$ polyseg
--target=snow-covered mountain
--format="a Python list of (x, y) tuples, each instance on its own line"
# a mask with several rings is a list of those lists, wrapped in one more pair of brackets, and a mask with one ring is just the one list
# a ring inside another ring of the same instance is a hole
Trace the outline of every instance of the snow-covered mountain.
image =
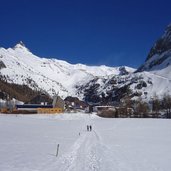
[(42, 58), (32, 54), (30, 50), (26, 48), (23, 42), (18, 43), (14, 48), (7, 48), (9, 49), (0, 48), (0, 75), (2, 79), (10, 83), (23, 84), (27, 85), (34, 90), (38, 90), (46, 92), (52, 96), (53, 94), (57, 93), (64, 98), (68, 96), (76, 96), (90, 102), (108, 102), (112, 100), (117, 101), (128, 95), (132, 98), (137, 98), (141, 97), (146, 100), (150, 100), (154, 95), (158, 95), (160, 99), (165, 94), (171, 94), (171, 25), (169, 25), (162, 36), (154, 45), (151, 49), (144, 64), (135, 71), (135, 69), (127, 67), (89, 66), (81, 64), (71, 64), (65, 61), (49, 58)]
[(129, 67), (118, 67), (96, 66), (89, 66), (81, 64), (71, 64), (65, 61), (49, 58), (42, 58), (35, 55), (25, 46), (23, 42), (19, 42), (17, 45), (12, 48), (4, 49), (6, 48), (0, 48), (0, 74), (3, 79), (8, 82), (22, 85), (25, 84), (31, 88), (35, 90), (40, 90), (49, 93), (51, 96), (58, 92), (60, 96), (64, 98), (69, 95), (83, 97), (83, 93), (78, 95), (77, 90), (79, 86), (87, 84), (90, 81), (96, 78), (101, 77), (113, 75), (123, 75), (134, 72), (134, 69)]
[(134, 99), (136, 99), (140, 97), (144, 100), (148, 101), (152, 98), (157, 95), (160, 98), (162, 98), (164, 94), (170, 94), (171, 96), (171, 81), (169, 78), (157, 75), (150, 72), (143, 71), (143, 72), (129, 74), (127, 75), (106, 77), (106, 76), (100, 78), (98, 77), (92, 80), (88, 83), (80, 87), (79, 87), (78, 91), (80, 94), (84, 94), (85, 100), (91, 102), (97, 103), (100, 102), (104, 102), (104, 105), (105, 104), (112, 101), (120, 102), (119, 101), (126, 96), (128, 96)]
[(163, 35), (154, 45), (151, 49), (144, 64), (138, 68), (136, 72), (125, 75), (104, 76), (100, 78), (96, 78), (92, 80), (78, 89), (80, 93), (84, 94), (85, 99), (89, 101), (96, 102), (107, 101), (107, 102), (112, 100), (117, 101), (127, 95), (133, 98), (137, 98), (141, 97), (145, 100), (149, 100), (156, 95), (160, 98), (162, 98), (164, 94), (171, 94), (171, 23), (166, 29)]
[(167, 94), (171, 94), (171, 24), (169, 24), (166, 28), (164, 33), (155, 43), (151, 49), (144, 64), (141, 66), (140, 67), (137, 71), (140, 72), (144, 71), (146, 74), (148, 70), (148, 75), (155, 81), (153, 81), (156, 87), (155, 90), (158, 95), (165, 93)]

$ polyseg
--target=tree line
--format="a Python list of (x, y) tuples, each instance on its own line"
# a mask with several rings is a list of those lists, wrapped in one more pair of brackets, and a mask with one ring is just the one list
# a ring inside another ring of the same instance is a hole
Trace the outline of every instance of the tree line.
[(102, 111), (99, 113), (100, 116), (105, 117), (123, 117), (142, 118), (171, 118), (171, 95), (166, 94), (165, 93), (161, 99), (159, 99), (157, 95), (155, 95), (148, 100), (150, 101), (144, 101), (141, 97), (137, 98), (139, 99), (133, 100), (128, 96), (125, 96), (125, 97), (121, 99), (119, 104), (117, 107), (113, 107), (115, 108), (115, 110), (111, 109)]

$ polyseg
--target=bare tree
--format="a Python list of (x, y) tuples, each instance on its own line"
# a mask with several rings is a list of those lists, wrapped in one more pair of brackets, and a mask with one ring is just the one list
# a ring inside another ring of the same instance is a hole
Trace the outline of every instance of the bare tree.
[(124, 108), (122, 110), (126, 111), (123, 113), (125, 113), (125, 117), (130, 117), (131, 113), (129, 109), (133, 108), (132, 107), (132, 101), (131, 99), (128, 95), (124, 97), (121, 102), (121, 108)]
[(142, 117), (140, 118), (148, 117), (149, 111), (149, 107), (147, 103), (141, 100), (143, 99), (140, 98), (134, 102), (134, 107), (135, 117)]
[(162, 101), (162, 107), (165, 111), (166, 109), (166, 116), (167, 118), (171, 118), (171, 96), (166, 94), (164, 94)]
[(152, 108), (153, 116), (155, 117), (159, 117), (159, 112), (161, 108), (161, 104), (159, 99), (157, 95), (155, 95), (152, 99)]

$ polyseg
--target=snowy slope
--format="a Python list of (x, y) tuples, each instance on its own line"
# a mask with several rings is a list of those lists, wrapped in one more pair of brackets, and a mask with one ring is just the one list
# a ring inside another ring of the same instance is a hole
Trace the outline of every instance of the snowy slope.
[[(90, 80), (96, 77), (101, 76), (113, 75), (117, 75), (121, 74), (121, 69), (124, 67), (119, 67), (113, 68), (115, 67), (99, 66), (88, 66), (81, 64), (77, 64), (73, 65), (61, 60), (53, 59), (41, 58), (31, 53), (25, 46), (22, 41), (13, 48), (3, 49), (5, 48), (0, 48), (0, 62), (7, 67), (0, 68), (0, 74), (3, 75), (8, 82), (12, 82), (18, 84), (26, 84), (30, 87), (34, 89), (40, 89), (45, 91), (52, 95), (59, 92), (59, 94), (63, 97), (70, 95), (76, 95), (76, 86), (78, 86), (86, 83)], [(133, 72), (134, 69), (127, 67), (123, 68), (128, 72)]]
[[(113, 101), (116, 102), (120, 102), (123, 97), (127, 96), (127, 95), (133, 99), (137, 99), (140, 97), (145, 101), (149, 101), (157, 95), (159, 97), (158, 98), (162, 99), (164, 94), (170, 94), (171, 96), (171, 80), (170, 75), (165, 74), (166, 70), (161, 70), (157, 72), (151, 72), (145, 71), (136, 73), (132, 73), (127, 75), (106, 77), (106, 76), (94, 79), (89, 82), (78, 89), (78, 93), (83, 94), (86, 101), (92, 102), (95, 103), (103, 102), (104, 104), (109, 103)], [(170, 73), (170, 70), (168, 70), (168, 73)]]
[[(146, 60), (143, 65), (138, 68), (135, 73), (131, 73), (126, 75), (114, 76), (106, 76), (99, 78), (94, 79), (89, 82), (78, 89), (78, 93), (84, 94), (85, 98), (90, 101), (94, 102), (105, 101), (103, 100), (105, 96), (106, 102), (110, 102), (112, 98), (116, 101), (120, 101), (120, 100), (124, 95), (128, 95), (132, 98), (137, 98), (142, 97), (143, 99), (148, 101), (156, 95), (160, 98), (162, 98), (164, 94), (171, 94), (171, 23), (166, 29), (163, 35), (156, 42), (152, 47), (148, 55)], [(128, 90), (130, 90), (129, 92), (128, 94)]]
[[(26, 116), (18, 115), (17, 117), (14, 115), (0, 115), (0, 133), (1, 137), (0, 142), (0, 170), (4, 171), (86, 171), (167, 171), (171, 170), (171, 150), (170, 146), (171, 140), (170, 128), (171, 121), (162, 119), (111, 119), (98, 118), (87, 114), (73, 115), (65, 114), (61, 117), (58, 115), (38, 115)], [(93, 132), (86, 132), (86, 124), (91, 124), (93, 128)], [(58, 157), (55, 156), (56, 152), (57, 144), (60, 144), (59, 149)]]
[(137, 71), (141, 73), (146, 75), (146, 76), (150, 77), (153, 84), (149, 87), (147, 87), (146, 91), (151, 95), (155, 93), (160, 97), (165, 94), (170, 94), (171, 96), (171, 24), (169, 24), (165, 30), (164, 34), (158, 39), (152, 47), (149, 53), (145, 62)]

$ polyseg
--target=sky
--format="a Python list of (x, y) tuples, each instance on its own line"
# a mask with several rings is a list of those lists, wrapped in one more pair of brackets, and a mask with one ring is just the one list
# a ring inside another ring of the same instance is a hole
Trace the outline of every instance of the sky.
[(14, 0), (0, 0), (0, 47), (13, 47), (21, 40), (31, 52), (40, 57), (55, 58), (67, 61), (73, 64), (77, 63), (81, 63), (89, 65), (96, 65), (119, 66), (125, 65), (136, 68), (140, 66), (145, 60), (151, 47), (154, 43), (163, 33), (166, 27), (171, 21), (171, 1), (167, 0), (158, 1), (160, 0)]

